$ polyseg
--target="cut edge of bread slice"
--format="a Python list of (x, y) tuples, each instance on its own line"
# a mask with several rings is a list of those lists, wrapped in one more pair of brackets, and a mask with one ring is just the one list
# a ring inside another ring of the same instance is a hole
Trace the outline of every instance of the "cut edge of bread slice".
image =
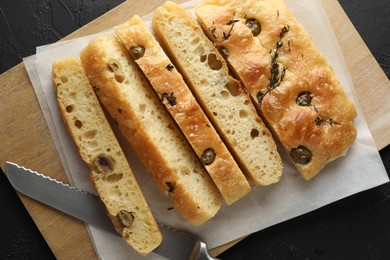
[[(204, 31), (224, 55), (235, 74), (241, 79), (251, 96), (256, 107), (293, 164), (305, 180), (310, 180), (315, 176), (330, 162), (346, 154), (356, 137), (356, 130), (352, 122), (356, 116), (356, 110), (352, 102), (344, 92), (329, 64), (314, 44), (310, 36), (289, 10), (282, 0), (273, 1), (269, 0), (256, 1), (218, 0), (207, 0), (195, 6), (195, 13)], [(231, 33), (229, 39), (220, 40), (227, 30)]]
[(190, 224), (197, 226), (202, 224), (214, 216), (219, 210), (221, 206), (221, 200), (219, 192), (199, 161), (195, 154), (154, 91), (150, 86), (137, 66), (131, 58), (127, 51), (115, 36), (110, 34), (100, 36), (91, 41), (80, 53), (82, 65), (101, 102), (118, 125), (119, 130), (129, 142), (145, 166), (152, 174), (156, 183), (162, 191), (170, 197), (174, 207)]
[[(209, 174), (213, 180), (227, 204), (230, 205), (246, 195), (246, 194), (252, 190), (248, 182), (213, 126), (206, 116), (190, 90), (184, 81), (181, 75), (172, 64), (170, 60), (153, 36), (139, 16), (135, 16), (125, 23), (121, 25), (114, 31), (139, 66), (165, 106), (175, 120)], [(138, 52), (142, 49), (142, 55)]]
[(231, 151), (242, 170), (255, 185), (268, 185), (278, 182), (282, 176), (283, 166), (277, 147), (270, 132), (258, 115), (249, 95), (243, 87), (241, 83), (230, 76), (226, 62), (214, 45), (205, 35), (193, 16), (186, 10), (174, 3), (169, 1), (155, 11), (152, 22), (153, 29), (162, 45), (171, 58), (175, 65), (181, 73), (205, 112)]
[(67, 126), (83, 160), (87, 165), (90, 171), (90, 178), (107, 210), (108, 215), (111, 219), (116, 229), (125, 241), (141, 255), (146, 255), (158, 246), (162, 240), (162, 235), (133, 173), (104, 113), (83, 69), (79, 60), (73, 57), (69, 57), (54, 62), (52, 68), (52, 76), (57, 95), (59, 110)]

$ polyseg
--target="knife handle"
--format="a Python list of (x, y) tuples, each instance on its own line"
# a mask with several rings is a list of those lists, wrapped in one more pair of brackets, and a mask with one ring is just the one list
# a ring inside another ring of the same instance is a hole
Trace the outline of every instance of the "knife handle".
[(218, 259), (213, 257), (209, 254), (208, 249), (206, 243), (202, 242), (203, 241), (198, 241), (193, 250), (190, 260), (218, 260)]

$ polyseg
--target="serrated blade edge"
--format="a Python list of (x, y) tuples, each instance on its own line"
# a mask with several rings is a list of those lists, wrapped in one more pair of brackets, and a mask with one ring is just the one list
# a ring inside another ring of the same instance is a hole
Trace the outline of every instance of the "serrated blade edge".
[(6, 164), (6, 174), (12, 186), (18, 191), (34, 199), (70, 215), (98, 228), (119, 236), (107, 215), (105, 206), (98, 197), (68, 185), (37, 172), (7, 161)]
[[(115, 235), (120, 236), (114, 228), (108, 216), (104, 205), (97, 196), (91, 194), (32, 170), (8, 161), (6, 163), (6, 174), (10, 182), (14, 189), (34, 199), (61, 211), (79, 219), (91, 225)], [(199, 241), (196, 237), (184, 232), (177, 230), (158, 222), (163, 238), (162, 243), (153, 252), (173, 260), (189, 259), (191, 256), (195, 247)]]

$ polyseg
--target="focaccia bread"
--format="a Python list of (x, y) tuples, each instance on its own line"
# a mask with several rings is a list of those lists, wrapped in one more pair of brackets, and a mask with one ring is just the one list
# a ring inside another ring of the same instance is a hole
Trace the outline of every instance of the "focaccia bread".
[(248, 182), (219, 136), (215, 129), (206, 116), (180, 74), (173, 65), (154, 37), (148, 30), (143, 22), (138, 16), (135, 16), (127, 22), (119, 26), (115, 32), (126, 48), (137, 63), (167, 109), (173, 117), (211, 177), (228, 205), (233, 203), (247, 194), (251, 189)]
[(81, 157), (89, 168), (91, 181), (95, 186), (100, 198), (107, 208), (107, 212), (117, 230), (128, 244), (141, 254), (145, 255), (150, 252), (162, 242), (162, 236), (150, 209), (136, 180), (125, 156), (117, 140), (82, 67), (79, 60), (73, 57), (56, 61), (53, 65), (52, 72), (52, 77), (56, 88), (59, 110), (79, 150)]
[(277, 137), (296, 167), (305, 179), (309, 180), (319, 173), (326, 164), (345, 154), (356, 138), (356, 130), (353, 122), (356, 115), (356, 109), (340, 85), (331, 67), (321, 53), (314, 45), (309, 35), (287, 8), (282, 0), (207, 0), (195, 7), (195, 12), (204, 30), (210, 39), (216, 44), (231, 66), (236, 74), (242, 81), (253, 99), (259, 111)]
[(182, 134), (158, 97), (124, 47), (114, 35), (104, 35), (94, 39), (81, 51), (80, 55), (83, 67), (101, 102), (115, 121), (124, 137), (128, 140), (144, 164), (151, 172), (159, 188), (171, 198), (174, 208), (190, 223), (195, 226), (200, 225), (214, 216), (221, 207), (221, 199), (218, 191), (192, 149)]
[(152, 22), (152, 26), (162, 45), (169, 55), (176, 67), (181, 73), (205, 112), (230, 150), (244, 173), (257, 185), (266, 185), (278, 182), (282, 174), (283, 166), (274, 141), (271, 134), (257, 114), (248, 94), (238, 81), (231, 77), (225, 61), (214, 46), (203, 33), (200, 27), (190, 13), (176, 4), (168, 1), (156, 10)]

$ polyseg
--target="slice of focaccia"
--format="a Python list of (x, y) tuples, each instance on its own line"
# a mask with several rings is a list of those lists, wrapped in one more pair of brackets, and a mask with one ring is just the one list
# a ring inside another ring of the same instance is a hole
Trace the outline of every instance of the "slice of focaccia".
[(179, 72), (175, 68), (168, 57), (153, 36), (148, 30), (143, 22), (138, 16), (134, 16), (133, 18), (118, 27), (115, 32), (141, 69), (164, 104), (175, 120), (214, 182), (228, 205), (238, 200), (248, 193), (251, 189), (249, 184), (214, 128), (195, 99)]
[(93, 40), (82, 50), (80, 54), (83, 67), (100, 100), (117, 124), (122, 134), (126, 137), (144, 164), (151, 172), (158, 186), (171, 198), (174, 207), (191, 225), (200, 225), (214, 216), (220, 208), (221, 204), (220, 194), (195, 154), (158, 97), (124, 47), (114, 35), (104, 35)]
[(201, 28), (191, 14), (173, 2), (167, 2), (155, 11), (152, 23), (154, 30), (165, 49), (178, 69), (181, 73), (205, 112), (234, 156), (237, 162), (245, 174), (257, 185), (266, 185), (278, 182), (282, 173), (283, 166), (273, 139), (269, 131), (257, 114), (248, 94), (238, 81), (231, 77), (225, 61), (214, 46), (203, 33)]
[(258, 110), (274, 132), (296, 167), (305, 179), (309, 180), (319, 173), (324, 166), (331, 161), (345, 154), (356, 138), (356, 130), (353, 123), (356, 113), (354, 105), (344, 92), (328, 62), (314, 45), (309, 35), (287, 8), (282, 0), (207, 0), (195, 7), (195, 12), (204, 30), (208, 36), (217, 46), (237, 75), (241, 79), (257, 106)]
[(104, 113), (83, 69), (79, 60), (75, 58), (66, 58), (53, 63), (52, 76), (56, 88), (59, 110), (79, 150), (81, 157), (90, 169), (90, 178), (107, 210), (108, 214), (117, 230), (128, 244), (141, 254), (145, 255), (150, 252), (162, 242), (162, 236), (150, 209), (135, 178), (126, 158), (106, 118)]

